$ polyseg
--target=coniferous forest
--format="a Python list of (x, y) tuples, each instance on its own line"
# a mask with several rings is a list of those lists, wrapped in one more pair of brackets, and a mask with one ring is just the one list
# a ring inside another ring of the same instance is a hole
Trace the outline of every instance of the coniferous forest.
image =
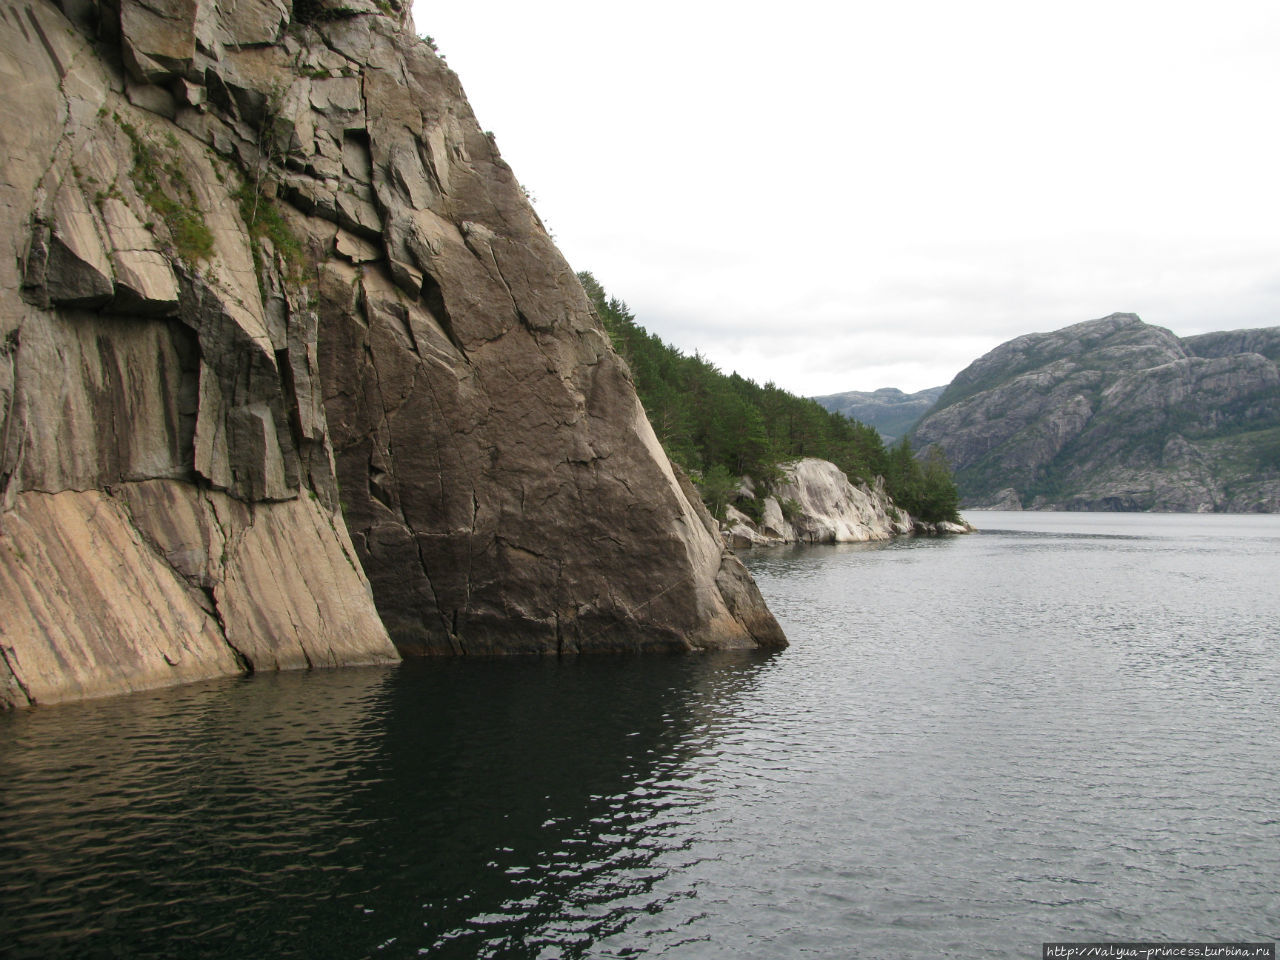
[(760, 500), (738, 496), (739, 478), (750, 477), (760, 496), (780, 479), (780, 464), (806, 456), (834, 462), (855, 484), (884, 476), (886, 489), (896, 503), (917, 518), (931, 522), (958, 519), (958, 493), (945, 458), (933, 447), (917, 458), (905, 440), (887, 448), (874, 428), (823, 408), (816, 401), (791, 394), (770, 382), (762, 386), (735, 373), (726, 375), (701, 354), (687, 355), (644, 329), (621, 299), (609, 296), (589, 271), (578, 275), (618, 353), (627, 361), (648, 417), (668, 456), (691, 475), (712, 512), (720, 517), (729, 502), (758, 519)]

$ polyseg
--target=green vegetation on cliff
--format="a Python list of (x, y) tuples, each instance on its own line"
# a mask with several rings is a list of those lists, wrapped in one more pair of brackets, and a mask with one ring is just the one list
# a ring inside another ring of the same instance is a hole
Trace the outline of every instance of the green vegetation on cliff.
[[(886, 490), (898, 505), (920, 519), (932, 522), (957, 519), (958, 495), (945, 460), (939, 451), (918, 461), (905, 444), (887, 448), (875, 428), (822, 408), (816, 401), (791, 394), (770, 382), (762, 386), (735, 373), (726, 375), (700, 354), (686, 355), (639, 325), (624, 302), (608, 294), (589, 272), (578, 275), (615, 347), (630, 366), (638, 394), (657, 435), (668, 455), (694, 477), (711, 511), (719, 515), (734, 496), (739, 476), (748, 476), (767, 487), (779, 477), (779, 464), (808, 456), (833, 462), (855, 483), (885, 477)], [(737, 501), (736, 505), (749, 514), (759, 508), (759, 501)]]

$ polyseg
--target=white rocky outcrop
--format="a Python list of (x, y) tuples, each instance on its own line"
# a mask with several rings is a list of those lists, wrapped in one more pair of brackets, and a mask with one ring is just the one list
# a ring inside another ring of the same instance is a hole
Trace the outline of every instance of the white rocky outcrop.
[(786, 480), (775, 491), (781, 501), (792, 500), (799, 506), (791, 525), (796, 541), (815, 543), (830, 542), (859, 542), (888, 539), (898, 533), (911, 533), (912, 518), (895, 506), (885, 492), (881, 479), (874, 488), (853, 486), (845, 474), (830, 462), (813, 458), (807, 458), (785, 465)]
[(764, 499), (761, 519), (758, 524), (732, 506), (728, 507), (722, 530), (727, 542), (735, 548), (778, 545), (789, 543), (838, 543), (886, 540), (898, 535), (917, 533), (964, 532), (972, 528), (959, 524), (922, 524), (894, 504), (886, 492), (882, 477), (870, 486), (863, 484), (855, 487), (834, 463), (814, 458), (806, 458), (782, 465), (784, 480)]

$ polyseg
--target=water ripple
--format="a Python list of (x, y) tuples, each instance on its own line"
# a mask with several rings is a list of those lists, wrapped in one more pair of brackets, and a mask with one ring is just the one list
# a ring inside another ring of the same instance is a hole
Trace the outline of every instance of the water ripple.
[(785, 654), (442, 663), (233, 680), (0, 718), (0, 939), (5, 957), (724, 957), (1027, 957), (1046, 939), (1274, 939), (1280, 928), (1280, 825), (1274, 743), (1280, 703), (1272, 688), (1280, 665), (1280, 527), (1154, 518), (1099, 530), (1080, 518), (1051, 517), (1047, 534), (1024, 529), (960, 539), (772, 552), (749, 561), (794, 644)]

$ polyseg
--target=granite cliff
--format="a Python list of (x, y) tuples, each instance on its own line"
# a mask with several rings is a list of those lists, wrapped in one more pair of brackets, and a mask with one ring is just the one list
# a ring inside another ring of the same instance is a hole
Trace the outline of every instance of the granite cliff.
[(409, 654), (669, 650), (786, 644), (743, 566), (722, 547), (704, 510), (668, 462), (586, 297), (467, 103), (457, 78), (414, 32), (405, 4), (364, 0), (9, 0), (1, 5), (0, 244), (0, 705), (59, 701), (249, 670), (369, 662)]
[(1280, 328), (1212, 333), (1182, 339), (1131, 314), (1116, 314), (1053, 332), (1025, 335), (1001, 345), (960, 372), (912, 434), (916, 446), (938, 443), (952, 462), (964, 505), (1039, 509), (1280, 512)]

